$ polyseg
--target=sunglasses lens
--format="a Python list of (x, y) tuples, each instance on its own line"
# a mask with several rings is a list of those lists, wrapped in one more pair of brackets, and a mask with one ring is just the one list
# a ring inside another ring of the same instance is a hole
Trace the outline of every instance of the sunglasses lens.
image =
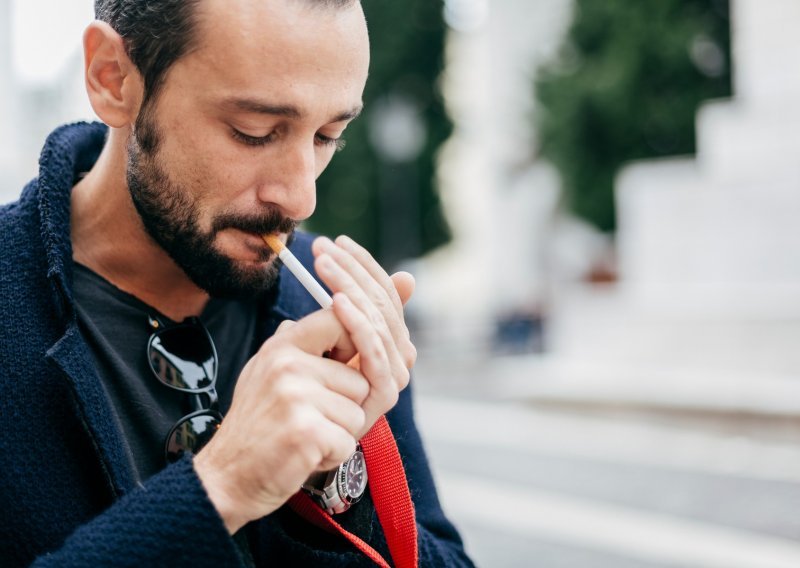
[(164, 329), (152, 335), (148, 348), (148, 356), (151, 368), (160, 381), (173, 388), (192, 391), (206, 388), (213, 384), (217, 370), (217, 360), (212, 343), (206, 331), (198, 325), (187, 324)]
[(180, 458), (184, 452), (196, 453), (208, 443), (221, 424), (221, 415), (203, 410), (201, 414), (187, 416), (174, 426), (167, 438), (166, 447), (167, 461), (173, 462)]

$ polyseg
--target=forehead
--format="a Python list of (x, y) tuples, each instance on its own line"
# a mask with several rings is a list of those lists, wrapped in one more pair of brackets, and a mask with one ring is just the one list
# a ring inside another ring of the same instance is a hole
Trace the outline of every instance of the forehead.
[(315, 96), (321, 95), (321, 90), (330, 98), (360, 98), (366, 79), (369, 60), (369, 48), (365, 20), (358, 1), (344, 7), (319, 6), (312, 0), (204, 0), (198, 4), (195, 49), (176, 63), (195, 83), (212, 93), (220, 89), (227, 93), (268, 95), (277, 93), (288, 94), (313, 91)]

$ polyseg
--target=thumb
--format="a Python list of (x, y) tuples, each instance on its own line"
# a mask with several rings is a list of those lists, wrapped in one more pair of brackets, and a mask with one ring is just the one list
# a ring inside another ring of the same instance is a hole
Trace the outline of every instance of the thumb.
[(277, 333), (272, 337), (280, 341), (287, 341), (305, 352), (315, 355), (321, 355), (334, 349), (352, 349), (350, 339), (342, 325), (330, 309), (320, 309), (291, 324), (282, 324), (279, 328), (280, 333)]
[(404, 305), (409, 301), (415, 289), (415, 278), (408, 272), (401, 271), (391, 275), (391, 279), (394, 285), (402, 303)]

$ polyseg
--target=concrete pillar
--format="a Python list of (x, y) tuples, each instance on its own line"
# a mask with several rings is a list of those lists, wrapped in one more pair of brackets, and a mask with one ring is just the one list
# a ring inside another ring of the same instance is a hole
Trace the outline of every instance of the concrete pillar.
[(13, 135), (16, 130), (16, 87), (13, 71), (11, 31), (11, 0), (0, 1), (0, 204), (12, 201), (19, 192), (19, 188), (13, 188), (16, 180), (13, 174), (15, 165), (17, 161), (17, 146), (14, 142)]
[[(455, 128), (440, 157), (439, 181), (445, 214), (453, 230), (453, 242), (424, 259), (413, 268), (419, 279), (417, 302), (420, 315), (459, 344), (486, 341), (498, 312), (520, 307), (511, 304), (531, 301), (527, 296), (537, 295), (542, 274), (534, 274), (537, 257), (535, 240), (546, 220), (540, 209), (551, 208), (557, 181), (547, 167), (523, 171), (522, 166), (534, 156), (533, 75), (537, 67), (554, 56), (569, 21), (573, 3), (560, 0), (459, 0), (445, 3), (451, 9), (468, 8), (462, 20), (469, 28), (453, 29), (449, 38), (442, 87)], [(529, 290), (519, 288), (525, 282)]]
[(800, 74), (797, 63), (800, 59), (800, 41), (798, 41), (797, 26), (800, 22), (800, 3), (795, 0), (732, 0), (733, 46), (735, 65), (735, 93), (737, 99), (760, 106), (772, 104), (779, 101), (796, 103), (790, 106), (795, 108), (800, 97)]

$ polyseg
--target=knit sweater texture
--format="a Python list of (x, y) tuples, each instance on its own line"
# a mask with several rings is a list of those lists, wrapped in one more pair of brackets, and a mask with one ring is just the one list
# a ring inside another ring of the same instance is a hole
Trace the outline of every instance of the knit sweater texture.
[[(72, 250), (70, 238), (70, 193), (80, 174), (93, 168), (105, 141), (107, 130), (102, 124), (79, 123), (58, 128), (48, 139), (41, 154), (39, 176), (25, 187), (18, 201), (0, 208), (0, 335), (0, 469), (5, 477), (0, 492), (0, 567), (17, 567), (221, 567), (241, 565), (237, 548), (194, 471), (192, 458), (187, 456), (137, 485), (110, 402), (93, 365), (92, 355), (78, 327), (72, 292)], [(410, 388), (405, 390), (388, 418), (402, 457), (416, 513), (421, 567), (471, 566), (456, 530), (442, 513), (413, 414)], [(245, 527), (258, 566), (371, 566), (372, 562), (341, 538), (323, 534), (285, 507)], [(268, 306), (261, 335), (266, 340), (284, 319), (297, 320), (318, 307), (296, 280), (281, 274), (273, 303)], [(390, 555), (373, 509), (368, 541), (386, 558)], [(310, 237), (301, 233), (292, 245), (293, 252), (311, 269)]]

